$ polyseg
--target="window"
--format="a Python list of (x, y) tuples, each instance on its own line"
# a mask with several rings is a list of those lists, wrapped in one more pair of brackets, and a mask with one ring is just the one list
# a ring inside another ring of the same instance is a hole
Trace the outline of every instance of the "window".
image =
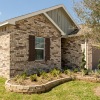
[(36, 36), (30, 35), (29, 36), (29, 59), (28, 60), (30, 61), (41, 60), (45, 61), (50, 60), (50, 38), (34, 37)]
[(44, 58), (45, 46), (45, 39), (41, 37), (35, 37), (35, 52), (36, 50), (35, 54), (36, 52), (35, 56), (35, 60), (43, 60)]

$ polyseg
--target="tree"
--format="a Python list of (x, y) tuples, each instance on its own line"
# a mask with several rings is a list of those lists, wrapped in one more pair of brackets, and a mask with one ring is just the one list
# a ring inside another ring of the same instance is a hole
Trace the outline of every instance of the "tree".
[(91, 31), (92, 35), (90, 35), (95, 41), (96, 42), (100, 42), (100, 0), (83, 0), (76, 2), (76, 0), (74, 0), (74, 9), (80, 19), (81, 22), (91, 29)]
[(82, 54), (82, 61), (80, 67), (81, 69), (85, 69), (86, 62), (85, 59), (85, 49)]

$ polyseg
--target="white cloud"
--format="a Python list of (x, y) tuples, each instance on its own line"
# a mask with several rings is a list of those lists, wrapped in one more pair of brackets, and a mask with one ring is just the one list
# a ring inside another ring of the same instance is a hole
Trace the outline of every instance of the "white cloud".
[(0, 12), (0, 15), (2, 15), (2, 12)]

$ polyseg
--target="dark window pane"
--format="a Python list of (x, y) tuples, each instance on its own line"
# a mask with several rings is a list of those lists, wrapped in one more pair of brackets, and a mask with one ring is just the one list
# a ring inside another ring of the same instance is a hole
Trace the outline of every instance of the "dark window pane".
[(43, 60), (44, 58), (44, 50), (38, 49), (36, 49), (36, 60)]
[(35, 48), (44, 48), (44, 38), (40, 37), (36, 37), (35, 40)]

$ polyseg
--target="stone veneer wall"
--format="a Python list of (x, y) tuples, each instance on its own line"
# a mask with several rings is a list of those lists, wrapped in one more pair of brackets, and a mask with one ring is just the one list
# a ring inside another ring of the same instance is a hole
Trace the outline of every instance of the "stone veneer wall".
[(82, 49), (81, 44), (84, 44), (84, 38), (80, 36), (81, 37), (76, 36), (78, 37), (74, 37), (62, 38), (62, 68), (63, 66), (74, 67), (79, 67), (81, 63), (82, 57)]
[[(62, 39), (62, 67), (65, 66), (71, 67), (72, 68), (76, 67), (80, 67), (81, 61), (82, 63), (82, 45), (80, 44), (85, 44), (85, 41), (84, 36), (80, 35), (79, 36), (75, 36), (66, 38), (67, 39), (63, 38)], [(86, 48), (86, 55), (85, 53), (86, 59), (86, 68), (91, 69), (92, 69), (92, 40), (91, 39), (87, 39)]]
[(0, 33), (0, 76), (2, 76), (8, 78), (9, 78), (10, 72), (10, 34), (1, 35)]
[[(32, 17), (16, 22), (15, 30), (13, 34), (11, 34), (11, 42), (10, 40), (11, 48), (11, 56), (10, 54), (11, 58), (10, 64), (11, 72), (10, 70), (11, 74), (10, 72), (11, 77), (21, 73), (25, 71), (30, 70), (29, 73), (31, 73), (34, 69), (31, 68), (44, 69), (44, 70), (46, 69), (50, 69), (56, 67), (61, 68), (61, 34), (53, 25), (43, 14), (42, 14)], [(50, 49), (50, 60), (48, 61), (28, 61), (29, 55), (29, 35), (37, 36), (42, 37), (49, 37), (50, 39), (50, 44), (51, 42)]]

